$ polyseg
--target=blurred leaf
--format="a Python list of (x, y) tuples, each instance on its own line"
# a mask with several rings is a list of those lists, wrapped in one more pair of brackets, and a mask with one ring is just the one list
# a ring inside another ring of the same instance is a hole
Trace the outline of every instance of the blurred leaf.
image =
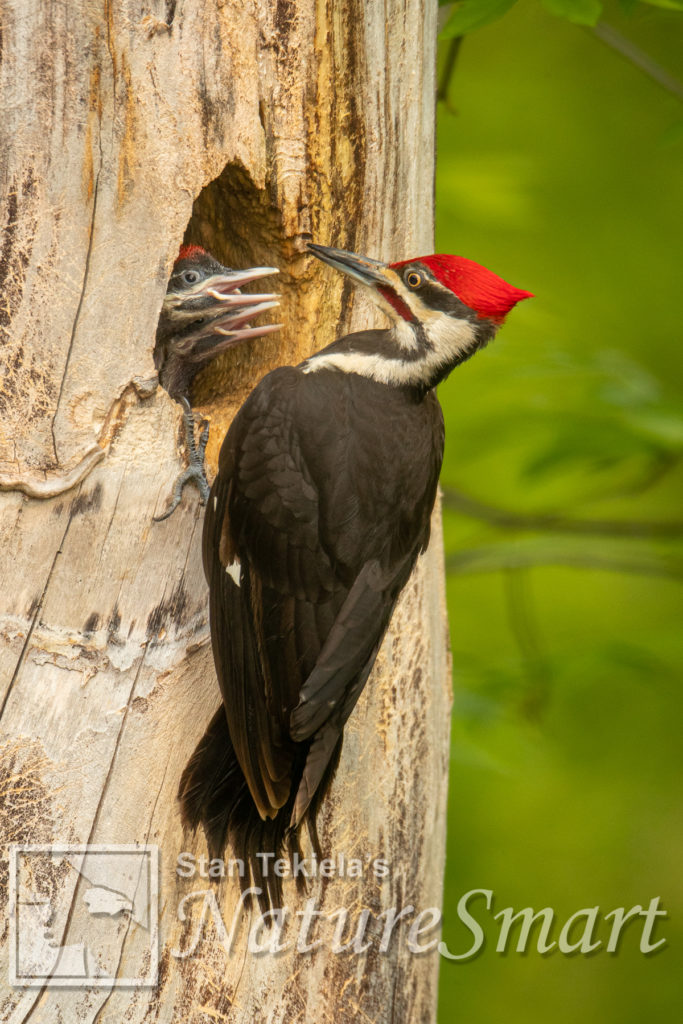
[(444, 39), (451, 39), (473, 31), (495, 21), (508, 11), (517, 0), (456, 0), (453, 12), (441, 32), (439, 38)]
[[(530, 460), (523, 468), (522, 475), (524, 479), (531, 479), (563, 475), (567, 467), (573, 466), (586, 474), (603, 479), (626, 469), (626, 465), (638, 454), (624, 446), (619, 450), (609, 450), (605, 437), (601, 438), (602, 445), (597, 451), (591, 442), (591, 438), (585, 437), (581, 446), (577, 446), (575, 451), (571, 452), (572, 438), (566, 435), (540, 453), (538, 457)], [(620, 475), (616, 483), (618, 487), (627, 486), (628, 475), (623, 481)], [(615, 486), (615, 481), (611, 481), (611, 486)]]
[[(500, 379), (490, 376), (488, 386), (489, 404), (482, 408), (481, 416), (471, 413), (468, 422), (460, 423), (456, 449), (448, 449), (443, 481), (455, 487), (463, 483), (461, 471), (471, 458), (480, 464), (486, 456), (505, 453), (507, 462), (520, 483), (545, 486), (551, 479), (568, 484), (567, 499), (578, 500), (577, 486), (583, 492), (588, 473), (594, 498), (595, 477), (603, 473), (602, 490), (629, 487), (655, 467), (679, 457), (683, 448), (683, 417), (675, 403), (663, 400), (661, 380), (622, 350), (604, 349), (582, 359), (566, 351), (550, 350), (527, 365), (500, 360)], [(506, 405), (504, 399), (516, 380), (525, 378), (526, 404)]]
[(653, 651), (641, 645), (637, 645), (621, 638), (617, 638), (598, 649), (595, 654), (602, 657), (608, 665), (612, 665), (630, 670), (633, 674), (641, 676), (648, 684), (663, 677), (676, 678), (676, 673), (670, 665)]
[(641, 409), (625, 416), (626, 424), (633, 430), (633, 434), (647, 441), (651, 441), (667, 451), (677, 453), (683, 450), (683, 417), (673, 411), (668, 411), (664, 408)]
[(600, 18), (603, 6), (600, 0), (541, 0), (548, 11), (557, 16), (563, 17), (576, 24), (594, 26)]
[(683, 0), (642, 0), (643, 3), (660, 8), (665, 9), (683, 11)]
[(624, 406), (640, 406), (655, 402), (661, 397), (661, 387), (659, 381), (652, 374), (622, 351), (610, 349), (596, 353), (594, 361), (595, 368), (604, 378), (599, 387), (599, 395), (601, 399), (613, 405)]
[(604, 472), (624, 461), (644, 455), (653, 455), (653, 445), (638, 432), (622, 431), (617, 424), (607, 419), (593, 419), (579, 416), (570, 416), (557, 426), (557, 434), (534, 454), (530, 454), (521, 469), (522, 478), (532, 478), (563, 471), (568, 464), (582, 464), (592, 472)]

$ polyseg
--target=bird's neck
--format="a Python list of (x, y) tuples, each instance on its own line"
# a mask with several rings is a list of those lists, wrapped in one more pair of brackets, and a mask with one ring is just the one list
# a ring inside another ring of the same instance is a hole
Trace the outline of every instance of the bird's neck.
[(374, 330), (345, 335), (302, 363), (303, 372), (312, 373), (325, 368), (359, 375), (393, 387), (415, 389), (424, 395), (448, 376), (453, 368), (468, 358), (492, 337), (494, 332), (489, 329), (485, 331), (468, 321), (444, 317), (436, 317), (425, 323), (408, 323), (402, 320), (387, 330)]

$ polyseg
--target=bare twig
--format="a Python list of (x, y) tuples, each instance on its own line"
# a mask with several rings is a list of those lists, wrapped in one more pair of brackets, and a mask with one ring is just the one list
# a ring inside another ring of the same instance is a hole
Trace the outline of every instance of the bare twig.
[(456, 112), (455, 108), (451, 105), (448, 99), (451, 81), (457, 64), (457, 60), (463, 37), (459, 36), (449, 40), (449, 44), (441, 79), (437, 91), (437, 102), (441, 101), (445, 103), (448, 110), (452, 113)]
[(549, 531), (572, 534), (632, 538), (675, 538), (683, 536), (683, 521), (576, 519), (556, 514), (534, 513), (519, 513), (494, 506), (471, 497), (452, 487), (443, 487), (443, 502), (446, 508), (500, 527), (529, 531)]
[(683, 102), (683, 84), (634, 43), (623, 35), (610, 25), (600, 21), (593, 27), (592, 31), (601, 41), (614, 50), (645, 74), (654, 80), (657, 84)]
[(667, 556), (659, 556), (655, 553), (645, 553), (625, 551), (614, 552), (586, 549), (576, 545), (563, 546), (545, 540), (530, 546), (510, 543), (485, 545), (449, 554), (446, 558), (446, 571), (462, 574), (493, 572), (509, 569), (546, 566), (582, 568), (668, 578), (677, 581), (683, 580), (683, 561)]
[(503, 574), (503, 581), (508, 619), (512, 633), (517, 645), (528, 682), (522, 701), (522, 711), (529, 719), (538, 720), (547, 702), (550, 689), (551, 676), (547, 662), (541, 650), (539, 638), (539, 630), (530, 587), (529, 572), (525, 569), (506, 569)]

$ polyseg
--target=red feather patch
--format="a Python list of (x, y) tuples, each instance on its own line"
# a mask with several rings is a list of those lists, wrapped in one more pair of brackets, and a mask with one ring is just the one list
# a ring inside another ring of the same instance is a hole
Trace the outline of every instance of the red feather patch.
[(377, 290), (407, 322), (411, 322), (415, 319), (410, 309), (396, 293), (391, 288), (379, 286)]
[(494, 273), (474, 261), (461, 257), (442, 254), (436, 254), (392, 264), (393, 270), (411, 263), (420, 262), (430, 269), (438, 281), (448, 288), (466, 305), (477, 312), (479, 316), (501, 321), (519, 301), (533, 297), (533, 293), (516, 288)]
[(206, 251), (202, 246), (196, 245), (185, 245), (180, 248), (178, 256), (175, 262), (186, 259), (190, 259), (197, 255), (208, 255)]

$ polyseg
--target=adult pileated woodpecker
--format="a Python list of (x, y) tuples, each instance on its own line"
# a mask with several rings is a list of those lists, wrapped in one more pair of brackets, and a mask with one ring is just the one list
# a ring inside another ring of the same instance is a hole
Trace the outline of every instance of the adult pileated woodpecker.
[(193, 478), (199, 488), (201, 504), (205, 504), (210, 492), (204, 470), (204, 453), (208, 437), (208, 423), (204, 424), (198, 446), (195, 441), (194, 418), (190, 401), (190, 388), (195, 375), (217, 356), (242, 340), (255, 338), (279, 329), (280, 323), (249, 328), (247, 321), (278, 305), (277, 294), (242, 294), (239, 287), (278, 272), (276, 268), (255, 268), (239, 271), (226, 268), (200, 246), (190, 245), (181, 248), (168, 284), (157, 328), (154, 357), (160, 383), (174, 400), (182, 404), (189, 457), (188, 469), (176, 479), (173, 500), (165, 513), (157, 517), (157, 521), (167, 518), (179, 504), (184, 485)]
[(295, 367), (282, 367), (266, 375), (244, 403), (226, 436), (207, 509), (203, 539), (204, 568), (209, 585), (213, 651), (223, 702), (183, 774), (179, 792), (185, 824), (204, 826), (212, 856), (220, 855), (228, 838), (252, 875), (242, 880), (262, 887), (264, 906), (282, 899), (278, 877), (264, 875), (258, 853), (298, 852), (297, 828), (306, 820), (317, 853), (316, 812), (338, 765), (344, 726), (368, 678), (397, 599), (428, 539), (444, 444), (443, 417), (433, 388), (454, 368), (491, 340), (513, 305), (530, 296), (470, 260), (439, 254), (388, 265), (347, 252), (311, 244), (315, 256), (366, 286), (393, 323), (390, 328), (346, 335)]

